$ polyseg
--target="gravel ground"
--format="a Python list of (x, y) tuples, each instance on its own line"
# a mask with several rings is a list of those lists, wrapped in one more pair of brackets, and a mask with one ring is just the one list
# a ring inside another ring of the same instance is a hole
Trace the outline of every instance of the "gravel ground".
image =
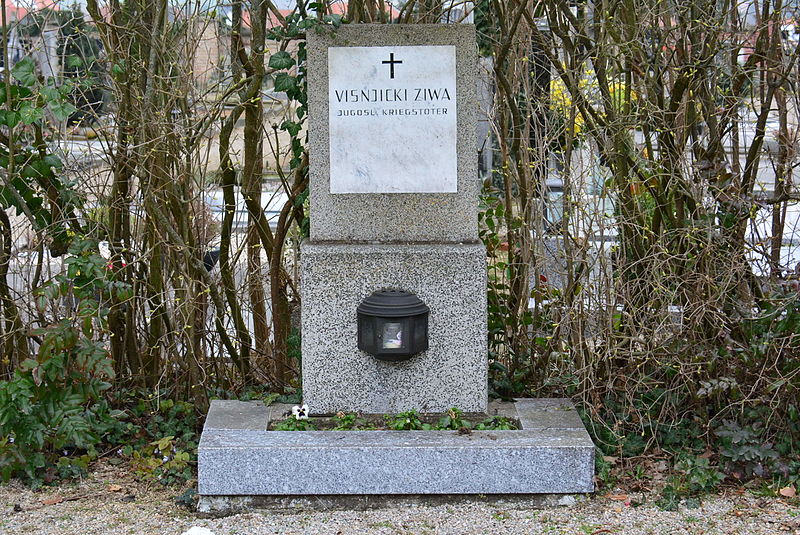
[(742, 490), (732, 490), (723, 494), (704, 498), (699, 508), (684, 508), (674, 512), (660, 511), (653, 503), (657, 496), (616, 489), (614, 494), (601, 494), (567, 507), (537, 507), (521, 502), (502, 505), (472, 501), (432, 506), (410, 506), (362, 511), (320, 511), (307, 509), (288, 512), (272, 511), (242, 514), (216, 519), (200, 518), (193, 512), (175, 503), (175, 496), (183, 491), (135, 482), (123, 469), (101, 465), (83, 482), (35, 492), (16, 482), (0, 487), (0, 534), (56, 534), (60, 535), (117, 534), (180, 534), (194, 526), (207, 528), (216, 535), (303, 534), (391, 534), (554, 534), (597, 535), (609, 533), (638, 535), (685, 534), (800, 535), (800, 503), (773, 498), (762, 498)]

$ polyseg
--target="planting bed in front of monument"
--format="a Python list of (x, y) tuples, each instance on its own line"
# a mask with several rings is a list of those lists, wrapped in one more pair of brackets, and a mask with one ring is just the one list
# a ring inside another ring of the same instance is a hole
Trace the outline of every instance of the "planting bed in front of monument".
[(456, 408), (451, 408), (445, 413), (422, 413), (412, 410), (396, 414), (363, 414), (340, 412), (332, 416), (298, 417), (288, 410), (284, 413), (286, 419), (270, 422), (268, 430), (286, 431), (329, 430), (339, 431), (348, 430), (401, 430), (418, 431), (451, 430), (467, 433), (484, 430), (513, 430), (521, 428), (519, 422), (516, 418), (500, 414), (491, 415), (487, 413), (465, 413)]
[(352, 430), (268, 431), (271, 423), (291, 413), (291, 405), (265, 405), (259, 402), (213, 401), (198, 448), (199, 466), (198, 475), (199, 511), (209, 513), (222, 513), (249, 507), (258, 496), (318, 496), (506, 494), (556, 494), (593, 492), (594, 446), (571, 402), (561, 399), (521, 399), (514, 402), (492, 403), (488, 411), (491, 416), (500, 416), (520, 422), (519, 430), (432, 430), (428, 431)]

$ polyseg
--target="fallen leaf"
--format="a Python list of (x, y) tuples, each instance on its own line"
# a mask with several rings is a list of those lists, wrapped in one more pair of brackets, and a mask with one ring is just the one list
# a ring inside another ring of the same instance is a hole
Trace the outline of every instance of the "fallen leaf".
[(615, 464), (618, 460), (619, 459), (618, 457), (610, 456), (603, 456), (603, 460), (611, 464)]
[(782, 488), (779, 490), (779, 494), (782, 496), (789, 498), (793, 498), (797, 496), (797, 492), (794, 486), (789, 486)]
[(77, 501), (85, 498), (94, 497), (99, 497), (103, 495), (99, 494), (77, 494), (79, 495), (75, 495), (69, 496), (64, 498), (64, 501)]
[(605, 496), (609, 499), (617, 501), (624, 501), (628, 500), (628, 495), (626, 494), (609, 494)]
[(107, 490), (111, 492), (118, 492), (122, 491), (123, 487), (119, 485), (115, 484), (110, 484), (107, 486)]
[(44, 505), (53, 505), (62, 503), (65, 500), (61, 497), (55, 496), (57, 497), (42, 499), (41, 502)]

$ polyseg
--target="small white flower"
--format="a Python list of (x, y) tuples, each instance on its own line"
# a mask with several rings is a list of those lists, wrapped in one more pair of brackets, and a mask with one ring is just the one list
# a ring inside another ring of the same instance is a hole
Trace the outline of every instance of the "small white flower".
[(12, 443), (12, 445), (15, 441), (14, 437), (10, 437), (9, 439), (9, 443)]
[(161, 461), (165, 463), (169, 461), (169, 457), (168, 456), (164, 456)]
[(296, 420), (308, 419), (308, 407), (305, 403), (301, 406), (294, 406), (292, 409), (292, 413)]

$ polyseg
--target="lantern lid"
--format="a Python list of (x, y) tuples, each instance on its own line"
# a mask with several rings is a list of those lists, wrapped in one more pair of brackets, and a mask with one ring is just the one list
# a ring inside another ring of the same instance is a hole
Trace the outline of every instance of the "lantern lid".
[(429, 313), (430, 309), (417, 296), (412, 293), (401, 290), (393, 289), (383, 289), (373, 293), (364, 299), (358, 307), (357, 313), (375, 317), (407, 317), (420, 315)]

